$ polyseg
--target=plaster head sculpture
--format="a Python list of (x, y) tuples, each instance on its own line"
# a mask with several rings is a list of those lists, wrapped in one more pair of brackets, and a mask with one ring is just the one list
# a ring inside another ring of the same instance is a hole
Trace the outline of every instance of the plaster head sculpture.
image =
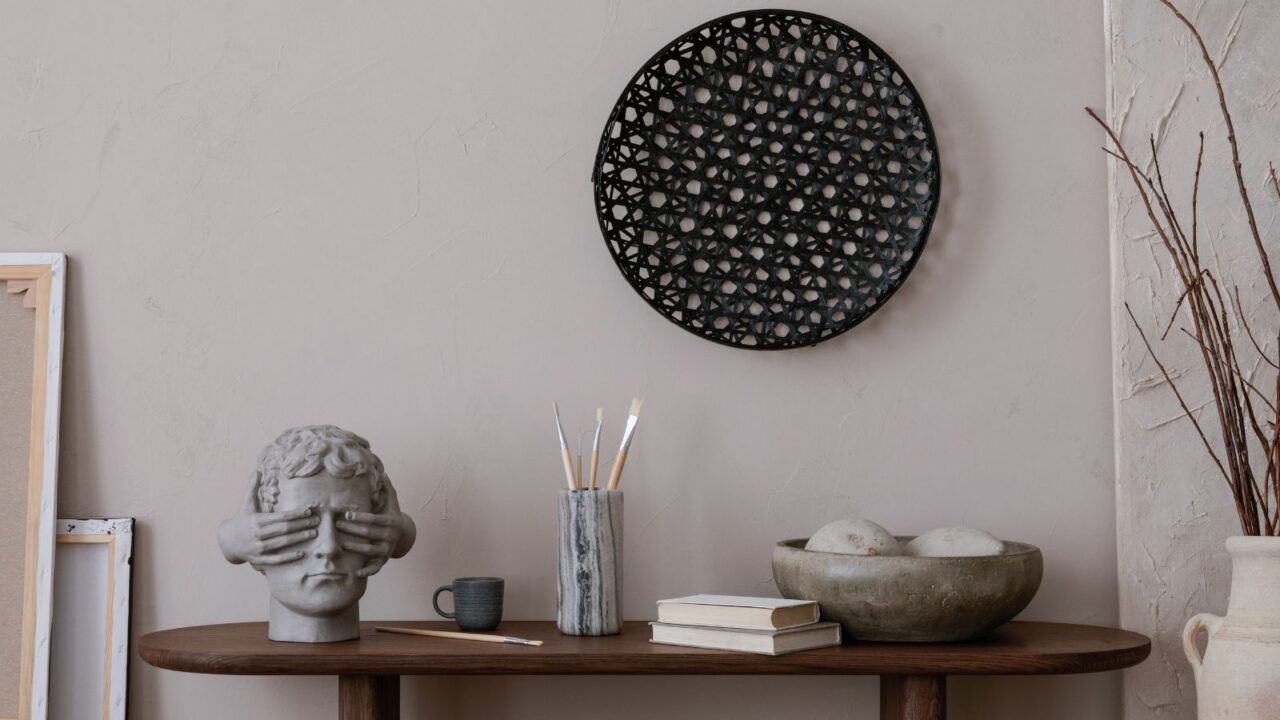
[(403, 556), (411, 548), (417, 532), (412, 520), (399, 510), (398, 499), (380, 460), (370, 449), (369, 442), (353, 433), (327, 424), (289, 429), (263, 450), (239, 511), (219, 527), (219, 546), (231, 563), (248, 562), (266, 576), (271, 593), (269, 635), (272, 640), (300, 642), (330, 642), (359, 637), (359, 601), (366, 591), (367, 580), (390, 558)]

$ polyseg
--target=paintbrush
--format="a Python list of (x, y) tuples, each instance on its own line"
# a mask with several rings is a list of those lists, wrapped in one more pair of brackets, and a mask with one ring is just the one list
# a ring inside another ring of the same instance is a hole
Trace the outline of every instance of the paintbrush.
[(611, 473), (607, 489), (613, 492), (618, 487), (629, 448), (635, 433), (640, 411), (644, 401), (638, 397), (633, 399), (621, 442)]
[(576, 453), (576, 485), (580, 491), (583, 487), (584, 480), (583, 471), (582, 438), (582, 433), (580, 429), (577, 436)]
[(525, 639), (511, 636), (428, 630), (420, 629), (376, 626), (376, 630), (380, 632), (464, 640), (536, 646), (542, 646), (544, 641)]
[(568, 489), (571, 491), (577, 491), (577, 482), (574, 470), (574, 465), (561, 422), (558, 406), (558, 403), (553, 402), (553, 408), (555, 415), (557, 429)]
[(592, 445), (589, 490), (596, 490), (596, 485), (598, 469), (600, 443), (601, 439), (604, 408), (598, 408), (596, 415), (596, 426)]

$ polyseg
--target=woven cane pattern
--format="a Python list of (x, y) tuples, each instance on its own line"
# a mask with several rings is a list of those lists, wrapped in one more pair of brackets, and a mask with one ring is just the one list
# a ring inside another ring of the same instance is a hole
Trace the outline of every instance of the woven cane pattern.
[(656, 54), (630, 81), (607, 122), (594, 167), (596, 209), (606, 242), (625, 279), (657, 310), (692, 333), (717, 342), (756, 349), (779, 349), (813, 345), (852, 328), (880, 307), (904, 281), (922, 251), (938, 206), (940, 170), (935, 138), (924, 105), (906, 75), (882, 50), (851, 28), (816, 15), (784, 11), (751, 11), (723, 17), (686, 33)]

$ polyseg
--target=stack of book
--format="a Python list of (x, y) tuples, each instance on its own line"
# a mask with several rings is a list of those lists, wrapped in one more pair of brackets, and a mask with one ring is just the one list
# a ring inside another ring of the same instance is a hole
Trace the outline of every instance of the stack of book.
[(840, 626), (836, 623), (819, 621), (820, 614), (817, 603), (812, 601), (713, 595), (696, 595), (687, 597), (658, 601), (658, 620), (652, 623), (652, 643), (775, 655), (841, 644)]

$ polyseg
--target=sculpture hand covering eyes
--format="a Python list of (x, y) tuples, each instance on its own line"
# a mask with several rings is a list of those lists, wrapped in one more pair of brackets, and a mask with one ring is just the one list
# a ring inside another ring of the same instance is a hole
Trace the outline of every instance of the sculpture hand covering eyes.
[(328, 424), (289, 429), (264, 449), (238, 512), (219, 526), (219, 545), (226, 559), (235, 564), (246, 562), (267, 577), (271, 594), (269, 636), (272, 640), (300, 642), (330, 642), (359, 637), (358, 602), (365, 592), (368, 577), (378, 572), (388, 559), (406, 555), (416, 539), (416, 528), (411, 518), (400, 511), (396, 495), (380, 459), (371, 452), (369, 442), (350, 432)]

